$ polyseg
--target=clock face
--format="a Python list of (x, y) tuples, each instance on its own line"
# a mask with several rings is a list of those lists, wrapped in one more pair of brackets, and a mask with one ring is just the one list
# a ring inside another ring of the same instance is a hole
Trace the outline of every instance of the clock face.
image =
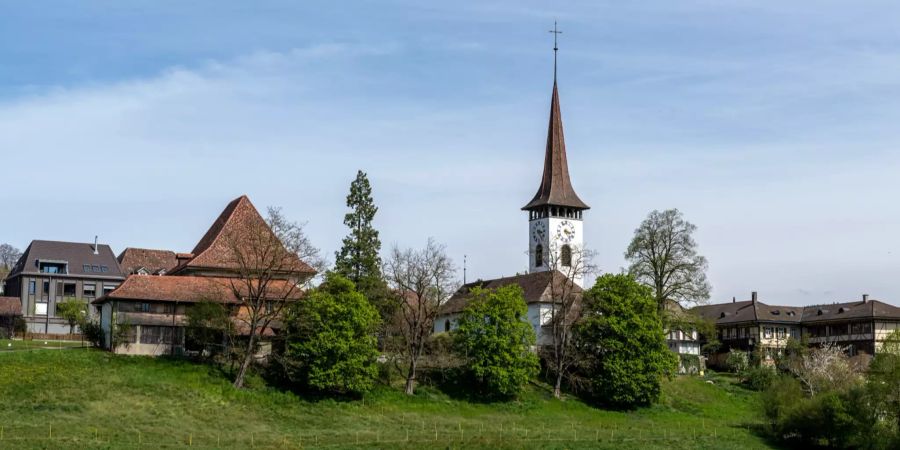
[(531, 232), (532, 240), (536, 243), (540, 243), (544, 242), (545, 238), (546, 238), (547, 234), (546, 226), (544, 222), (537, 222), (532, 228), (532, 234)]
[(564, 243), (570, 243), (575, 237), (576, 232), (574, 224), (569, 221), (564, 220), (557, 225), (556, 235), (557, 239)]

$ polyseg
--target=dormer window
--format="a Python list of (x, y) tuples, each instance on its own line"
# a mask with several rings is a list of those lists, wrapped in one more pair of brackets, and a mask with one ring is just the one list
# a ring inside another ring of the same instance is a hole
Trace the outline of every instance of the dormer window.
[(773, 315), (780, 315), (780, 311), (778, 310), (772, 310), (771, 313)]
[(844, 313), (844, 312), (849, 310), (849, 308), (847, 308), (841, 307), (838, 312), (839, 313)]
[(38, 260), (37, 265), (40, 273), (57, 274), (67, 274), (67, 262), (63, 261), (44, 261)]

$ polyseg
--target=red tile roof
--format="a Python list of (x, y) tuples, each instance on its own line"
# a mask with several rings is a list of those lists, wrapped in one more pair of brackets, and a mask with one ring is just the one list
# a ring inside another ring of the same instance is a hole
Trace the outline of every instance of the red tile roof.
[[(149, 276), (131, 275), (121, 285), (107, 295), (92, 302), (97, 304), (112, 300), (157, 301), (171, 302), (194, 303), (205, 301), (215, 301), (235, 304), (240, 303), (234, 292), (235, 288), (240, 292), (246, 292), (246, 280), (230, 278), (194, 276)], [(298, 287), (291, 285), (289, 281), (283, 280), (272, 280), (268, 286), (268, 296), (274, 299), (281, 299), (285, 297), (296, 299), (300, 297), (302, 293)]]
[[(254, 255), (253, 248), (254, 242), (266, 241), (277, 238), (263, 218), (245, 195), (230, 202), (192, 251), (194, 257), (176, 269), (175, 272), (183, 272), (190, 269), (211, 269), (240, 270), (240, 265), (237, 261), (239, 255)], [(292, 253), (284, 266), (285, 271), (314, 274), (315, 270)]]
[(161, 271), (169, 272), (177, 266), (176, 254), (172, 251), (166, 250), (159, 250), (136, 248), (128, 247), (117, 258), (120, 266), (126, 274), (132, 274), (143, 268), (151, 274), (157, 274)]

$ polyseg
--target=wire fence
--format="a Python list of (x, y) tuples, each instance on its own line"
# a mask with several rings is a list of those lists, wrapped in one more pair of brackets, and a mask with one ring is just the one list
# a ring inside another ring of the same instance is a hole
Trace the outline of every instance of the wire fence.
[(445, 447), (449, 445), (496, 446), (500, 445), (518, 447), (548, 445), (552, 443), (581, 444), (585, 446), (635, 447), (642, 443), (659, 445), (692, 443), (705, 447), (727, 447), (728, 441), (745, 441), (754, 425), (717, 426), (713, 427), (645, 428), (584, 428), (556, 429), (517, 426), (475, 427), (460, 424), (456, 427), (434, 425), (430, 427), (424, 423), (421, 427), (408, 427), (400, 429), (370, 429), (353, 431), (325, 430), (285, 434), (271, 433), (243, 433), (234, 431), (212, 432), (207, 431), (193, 432), (175, 431), (164, 433), (138, 430), (90, 428), (77, 431), (68, 428), (64, 431), (54, 431), (52, 424), (45, 427), (0, 427), (0, 448), (29, 447), (59, 448), (69, 446), (74, 448), (89, 447), (122, 448), (163, 447), (290, 449), (314, 448), (381, 447)]

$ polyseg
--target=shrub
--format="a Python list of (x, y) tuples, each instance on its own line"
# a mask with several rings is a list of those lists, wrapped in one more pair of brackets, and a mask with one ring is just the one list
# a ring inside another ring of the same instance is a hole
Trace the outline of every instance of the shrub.
[(628, 274), (606, 274), (597, 279), (596, 284), (584, 294), (584, 316), (575, 328), (575, 339), (583, 361), (582, 376), (589, 380), (589, 393), (595, 401), (619, 408), (631, 408), (652, 403), (660, 399), (662, 378), (673, 374), (677, 367), (677, 356), (667, 348), (662, 322), (650, 287), (639, 284)]
[(375, 334), (380, 320), (378, 312), (363, 295), (356, 290), (352, 282), (334, 273), (329, 273), (321, 286), (311, 292), (302, 300), (290, 306), (286, 317), (287, 333), (283, 359), (289, 378), (303, 387), (317, 391), (344, 395), (365, 393), (371, 389), (378, 374), (376, 363), (378, 354)]
[(749, 367), (749, 354), (746, 352), (738, 350), (731, 350), (728, 354), (725, 363), (726, 367), (733, 373), (738, 374), (745, 372)]
[(93, 347), (100, 348), (103, 346), (105, 334), (100, 324), (94, 321), (84, 320), (79, 324), (79, 327), (85, 340), (89, 342)]
[(755, 366), (744, 371), (741, 375), (745, 384), (751, 389), (759, 391), (765, 390), (777, 377), (777, 372), (771, 367), (763, 365), (764, 366)]
[(521, 287), (510, 285), (494, 290), (472, 289), (473, 299), (460, 315), (457, 329), (452, 332), (458, 354), (466, 363), (466, 369), (472, 377), (477, 388), (485, 395), (492, 398), (508, 398), (517, 395), (537, 373), (539, 368), (538, 356), (532, 351), (536, 338), (533, 328), (527, 320), (527, 308)]

